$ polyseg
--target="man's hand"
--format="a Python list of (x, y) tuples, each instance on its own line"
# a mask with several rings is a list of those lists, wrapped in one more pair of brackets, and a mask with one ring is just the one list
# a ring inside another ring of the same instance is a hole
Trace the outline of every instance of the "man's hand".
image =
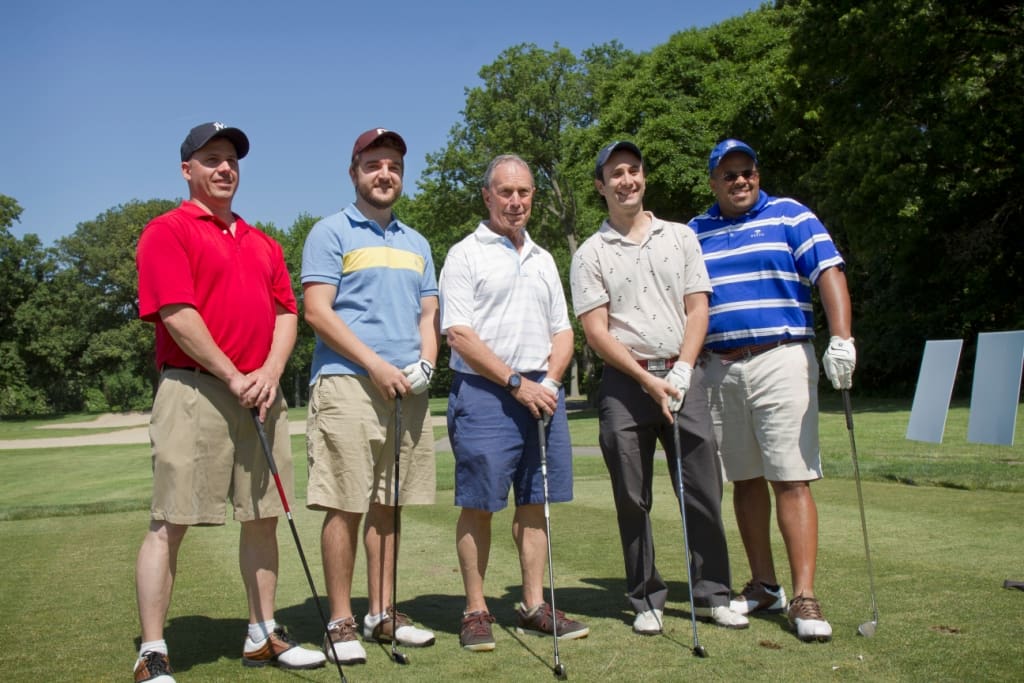
[(826, 377), (831, 381), (834, 388), (838, 390), (848, 389), (852, 388), (852, 376), (856, 363), (856, 352), (853, 338), (846, 339), (836, 336), (832, 336), (822, 359), (823, 366)]
[(405, 367), (402, 372), (408, 380), (411, 386), (410, 391), (414, 394), (418, 394), (422, 393), (428, 389), (434, 371), (434, 367), (430, 361), (421, 358), (420, 360)]
[[(278, 385), (281, 378), (266, 367), (262, 367), (243, 376), (240, 393), (238, 395), (239, 401), (244, 407), (251, 408), (256, 407), (259, 411), (259, 417), (261, 421), (265, 420), (267, 414), (277, 398)], [(233, 392), (236, 384), (233, 383), (229, 385)]]
[[(547, 390), (557, 400), (561, 387), (561, 383), (549, 377), (545, 377), (540, 383), (541, 387)], [(550, 423), (552, 414), (546, 411), (543, 411), (544, 422), (546, 427)]]
[(670, 393), (668, 406), (670, 412), (674, 414), (678, 412), (682, 407), (685, 395), (690, 386), (692, 371), (690, 364), (682, 361), (677, 361), (665, 378), (673, 389), (678, 392), (678, 396), (675, 396)]

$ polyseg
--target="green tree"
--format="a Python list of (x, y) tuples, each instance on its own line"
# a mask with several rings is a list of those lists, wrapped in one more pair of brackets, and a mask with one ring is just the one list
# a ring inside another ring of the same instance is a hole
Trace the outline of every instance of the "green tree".
[(178, 204), (168, 200), (133, 201), (112, 209), (92, 220), (80, 223), (72, 234), (58, 240), (55, 250), (56, 268), (38, 285), (14, 315), (21, 351), (32, 386), (45, 393), (50, 408), (59, 412), (75, 410), (137, 409), (149, 407), (156, 378), (152, 328), (138, 320), (137, 283), (134, 252), (143, 227), (153, 218)]
[(848, 256), (862, 384), (888, 391), (912, 386), (925, 339), (966, 338), (969, 351), (961, 365), (969, 370), (976, 333), (1024, 326), (1021, 300), (1024, 245), (1020, 228), (1024, 214), (1024, 128), (1024, 6), (1019, 2), (922, 3), (911, 0), (828, 1), (807, 0), (795, 3), (801, 17), (793, 34), (791, 73), (775, 148), (787, 148), (798, 164), (789, 164), (792, 188), (814, 196), (817, 209)]
[(19, 333), (15, 321), (15, 313), (28, 300), (53, 267), (52, 255), (43, 248), (37, 235), (29, 234), (20, 239), (13, 236), (9, 230), (20, 218), (22, 209), (15, 199), (0, 194), (0, 417), (40, 413), (46, 410), (45, 394), (29, 382), (29, 368), (21, 354)]

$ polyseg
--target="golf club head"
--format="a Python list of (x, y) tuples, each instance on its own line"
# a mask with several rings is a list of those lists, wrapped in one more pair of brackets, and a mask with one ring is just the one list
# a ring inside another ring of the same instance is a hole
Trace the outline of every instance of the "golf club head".
[(392, 651), (392, 658), (395, 663), (402, 665), (406, 665), (410, 663), (409, 657), (404, 653), (396, 651)]
[(694, 656), (701, 658), (707, 658), (708, 654), (703, 646), (698, 645), (693, 648), (693, 652)]
[(555, 665), (553, 670), (554, 676), (559, 680), (568, 680), (566, 669), (562, 662)]
[(877, 626), (877, 621), (872, 620), (860, 624), (858, 628), (858, 634), (865, 637), (873, 637), (875, 634)]

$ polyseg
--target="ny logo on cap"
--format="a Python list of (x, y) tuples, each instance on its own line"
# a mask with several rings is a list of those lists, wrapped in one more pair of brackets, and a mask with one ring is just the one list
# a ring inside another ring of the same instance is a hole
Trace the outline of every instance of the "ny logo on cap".
[(215, 122), (211, 125), (218, 131), (226, 128), (227, 126), (224, 124), (220, 122)]

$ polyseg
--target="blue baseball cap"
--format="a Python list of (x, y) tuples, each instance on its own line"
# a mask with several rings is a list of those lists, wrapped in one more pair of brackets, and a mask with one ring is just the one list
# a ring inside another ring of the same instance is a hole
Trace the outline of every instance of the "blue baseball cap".
[(627, 141), (615, 141), (604, 147), (598, 154), (595, 167), (595, 178), (598, 180), (603, 180), (603, 167), (613, 153), (620, 150), (626, 150), (636, 155), (643, 165), (643, 158), (640, 150), (634, 143)]
[(741, 140), (729, 138), (722, 141), (715, 146), (710, 155), (708, 160), (709, 174), (713, 172), (717, 167), (722, 159), (728, 154), (734, 152), (741, 152), (751, 157), (756, 164), (757, 162), (757, 156), (754, 149)]

